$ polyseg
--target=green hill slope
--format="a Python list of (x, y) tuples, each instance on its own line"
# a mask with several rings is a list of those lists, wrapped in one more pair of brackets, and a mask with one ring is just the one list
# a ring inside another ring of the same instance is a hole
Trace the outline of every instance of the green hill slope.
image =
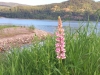
[(96, 2), (92, 0), (70, 0), (60, 3), (55, 3), (46, 5), (32, 6), (17, 4), (13, 4), (13, 3), (11, 4), (7, 3), (1, 4), (0, 2), (0, 15), (1, 17), (14, 18), (24, 18), (39, 19), (55, 19), (58, 17), (56, 16), (61, 16), (63, 20), (64, 19), (77, 20), (85, 20), (89, 19), (86, 17), (90, 16), (90, 20), (97, 20), (98, 16), (99, 14), (100, 16), (100, 11), (96, 12), (96, 11), (100, 9), (100, 2)]

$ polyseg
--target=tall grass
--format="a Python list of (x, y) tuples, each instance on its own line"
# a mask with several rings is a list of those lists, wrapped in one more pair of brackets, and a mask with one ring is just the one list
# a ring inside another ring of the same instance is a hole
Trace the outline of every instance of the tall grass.
[(19, 26), (11, 25), (0, 25), (0, 30), (6, 28), (14, 27), (18, 27)]
[(62, 60), (62, 61), (60, 64), (59, 61), (56, 57), (55, 48), (55, 36), (53, 37), (48, 37), (44, 42), (38, 43), (38, 42), (32, 45), (31, 47), (25, 48), (22, 50), (17, 48), (13, 50), (9, 53), (7, 52), (3, 59), (0, 63), (0, 75), (100, 75), (100, 36), (97, 35), (95, 31), (95, 29), (91, 29), (93, 30), (89, 33), (88, 32), (89, 26), (88, 24), (85, 28), (81, 27), (74, 32), (76, 33), (71, 32), (71, 28), (67, 29), (65, 33), (66, 33), (65, 37), (66, 47), (65, 45), (66, 53), (66, 59)]
[(32, 25), (28, 27), (30, 28), (28, 29), (34, 30), (35, 29), (34, 25)]

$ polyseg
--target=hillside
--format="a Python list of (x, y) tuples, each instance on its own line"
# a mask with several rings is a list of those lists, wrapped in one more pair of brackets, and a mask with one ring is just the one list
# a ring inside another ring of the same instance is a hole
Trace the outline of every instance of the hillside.
[(10, 2), (0, 2), (0, 6), (9, 7), (19, 6), (23, 6), (23, 4), (14, 3)]
[[(57, 16), (61, 16), (63, 20), (64, 19), (77, 20), (87, 20), (89, 15), (91, 21), (92, 20), (97, 20), (98, 16), (99, 14), (100, 16), (100, 10), (99, 12), (100, 6), (100, 2), (96, 2), (92, 0), (69, 0), (61, 3), (55, 3), (46, 5), (32, 6), (25, 5), (13, 3), (0, 3), (0, 15), (1, 17), (14, 18), (24, 18), (39, 19), (57, 19)], [(7, 8), (2, 7), (4, 6)]]

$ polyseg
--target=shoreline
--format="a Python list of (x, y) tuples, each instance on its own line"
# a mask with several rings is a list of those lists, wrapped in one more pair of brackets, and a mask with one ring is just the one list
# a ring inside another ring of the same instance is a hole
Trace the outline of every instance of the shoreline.
[(12, 47), (18, 47), (16, 46), (20, 47), (26, 44), (30, 44), (34, 41), (32, 40), (35, 40), (35, 37), (39, 39), (40, 40), (44, 40), (46, 36), (51, 35), (52, 35), (52, 34), (42, 30), (38, 29), (30, 30), (29, 28), (25, 27), (26, 28), (22, 27), (18, 27), (14, 28), (12, 27), (10, 28), (4, 28), (2, 31), (2, 32), (1, 31), (0, 29), (0, 31), (1, 33), (0, 33), (1, 34), (2, 33), (4, 33), (0, 36), (0, 52), (5, 51), (11, 48)]
[[(26, 19), (29, 20), (53, 20), (57, 21), (57, 19), (37, 19), (25, 18), (7, 18), (9, 19), (17, 19), (21, 20), (19, 19), (26, 20)], [(0, 17), (1, 18), (5, 18), (7, 17)]]
[[(13, 19), (26, 20), (48, 20), (57, 21), (57, 19), (38, 19), (26, 18), (8, 18), (9, 19)], [(65, 22), (65, 20), (68, 21), (88, 21), (86, 20), (69, 20), (63, 19)], [(97, 20), (89, 20), (89, 22), (93, 21), (91, 22), (97, 22)], [(8, 17), (0, 17), (1, 18), (6, 18)], [(100, 21), (100, 20), (98, 21), (99, 23)]]

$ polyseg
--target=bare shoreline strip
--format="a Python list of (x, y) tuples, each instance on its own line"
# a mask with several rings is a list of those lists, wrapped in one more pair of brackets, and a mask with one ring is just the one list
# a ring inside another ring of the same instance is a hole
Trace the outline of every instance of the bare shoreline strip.
[(42, 39), (46, 37), (47, 35), (51, 35), (51, 34), (45, 31), (37, 29), (31, 30), (27, 28), (19, 27), (16, 28), (15, 29), (13, 28), (5, 28), (0, 34), (1, 34), (0, 39), (0, 52), (4, 51), (10, 48), (12, 47), (10, 46), (18, 46), (16, 45), (23, 46), (21, 45), (32, 43), (32, 41), (36, 35), (39, 39)]

